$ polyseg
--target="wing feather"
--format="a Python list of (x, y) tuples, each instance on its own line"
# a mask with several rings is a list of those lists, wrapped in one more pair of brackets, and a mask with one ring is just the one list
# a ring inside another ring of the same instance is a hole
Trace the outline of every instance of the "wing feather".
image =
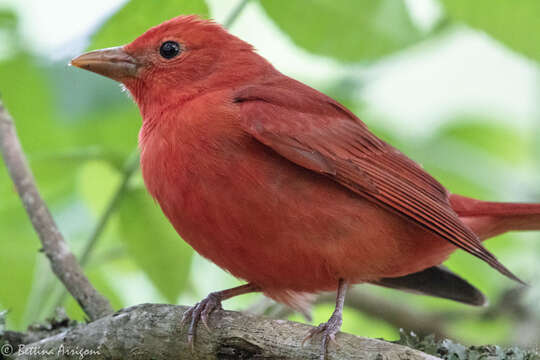
[(340, 104), (320, 93), (299, 83), (289, 79), (288, 86), (252, 86), (242, 89), (236, 94), (235, 101), (241, 109), (243, 129), (262, 143), (296, 164), (329, 177), (355, 193), (396, 213), (429, 230), (484, 261), (511, 279), (522, 282), (484, 248), (476, 235), (462, 222), (449, 204), (449, 195), (445, 188), (413, 161), (372, 134), (360, 120)]

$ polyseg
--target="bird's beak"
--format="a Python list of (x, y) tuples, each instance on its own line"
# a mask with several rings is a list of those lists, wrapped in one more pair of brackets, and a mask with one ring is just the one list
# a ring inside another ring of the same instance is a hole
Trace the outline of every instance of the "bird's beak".
[(117, 81), (122, 81), (128, 78), (136, 77), (138, 68), (136, 60), (124, 51), (123, 47), (114, 47), (105, 49), (92, 51), (81, 55), (71, 60), (70, 65), (85, 69), (110, 78)]

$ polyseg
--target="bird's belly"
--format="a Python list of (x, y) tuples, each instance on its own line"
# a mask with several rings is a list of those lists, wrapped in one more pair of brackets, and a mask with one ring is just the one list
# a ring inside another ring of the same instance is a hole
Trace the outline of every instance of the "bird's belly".
[(266, 150), (234, 160), (234, 165), (218, 162), (211, 166), (191, 165), (191, 180), (170, 178), (171, 184), (176, 184), (176, 191), (166, 192), (171, 185), (162, 187), (163, 191), (156, 198), (178, 232), (197, 252), (238, 277), (257, 284), (266, 289), (286, 289), (296, 291), (312, 292), (335, 289), (339, 278), (344, 278), (352, 282), (362, 282), (385, 277), (393, 277), (415, 272), (442, 262), (455, 248), (447, 242), (401, 217), (366, 200), (325, 177), (299, 167)]

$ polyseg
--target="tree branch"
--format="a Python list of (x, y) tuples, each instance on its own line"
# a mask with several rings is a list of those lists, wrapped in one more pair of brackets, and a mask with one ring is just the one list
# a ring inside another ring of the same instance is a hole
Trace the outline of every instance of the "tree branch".
[(107, 300), (97, 292), (83, 273), (81, 268), (65, 242), (53, 219), (47, 206), (42, 199), (36, 186), (34, 178), (28, 165), (14, 126), (13, 120), (0, 101), (0, 150), (2, 154), (10, 175), (35, 230), (39, 236), (45, 254), (49, 258), (52, 270), (79, 304), (92, 321), (112, 312), (112, 308)]
[[(229, 311), (220, 311), (212, 313), (209, 321), (210, 333), (202, 325), (198, 329), (193, 352), (187, 342), (187, 326), (181, 326), (182, 315), (188, 307), (159, 304), (141, 304), (118, 312), (88, 324), (79, 325), (72, 329), (23, 347), (19, 353), (15, 347), (13, 359), (69, 359), (80, 358), (97, 360), (104, 359), (228, 359), (307, 359), (318, 358), (319, 346), (317, 337), (302, 346), (302, 340), (311, 327), (300, 323), (257, 317)], [(328, 359), (393, 359), (433, 360), (437, 358), (401, 345), (341, 333), (336, 337), (339, 347), (331, 346)], [(84, 352), (84, 357), (75, 357)]]

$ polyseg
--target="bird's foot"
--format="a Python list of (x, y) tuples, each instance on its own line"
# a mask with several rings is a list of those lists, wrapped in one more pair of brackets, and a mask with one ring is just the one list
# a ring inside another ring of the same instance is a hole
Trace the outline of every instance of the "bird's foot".
[(340, 345), (336, 342), (335, 336), (340, 330), (342, 323), (342, 316), (340, 312), (334, 312), (330, 318), (327, 323), (322, 323), (318, 326), (310, 330), (307, 335), (303, 340), (302, 345), (308, 340), (314, 336), (318, 334), (322, 334), (321, 344), (320, 349), (320, 360), (325, 360), (329, 343), (333, 343), (336, 347)]
[(190, 318), (190, 321), (187, 336), (188, 343), (193, 351), (194, 341), (197, 326), (201, 320), (207, 330), (210, 331), (208, 324), (208, 316), (215, 310), (222, 310), (221, 302), (222, 300), (222, 296), (220, 292), (214, 292), (209, 294), (206, 298), (202, 300), (187, 310), (184, 314), (181, 322), (183, 326)]

